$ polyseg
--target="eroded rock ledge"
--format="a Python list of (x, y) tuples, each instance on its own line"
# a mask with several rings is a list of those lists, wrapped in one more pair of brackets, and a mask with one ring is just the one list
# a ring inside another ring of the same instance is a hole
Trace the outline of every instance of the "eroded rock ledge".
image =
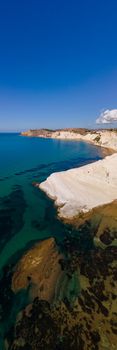
[(109, 156), (104, 159), (82, 167), (52, 174), (47, 178), (48, 179), (37, 186), (46, 193), (49, 197), (55, 201), (55, 204), (58, 208), (58, 215), (62, 218), (69, 219), (81, 212), (86, 212), (92, 209), (101, 205), (106, 204), (112, 201), (117, 199), (117, 171), (116, 167), (117, 163), (117, 155), (116, 153), (110, 156)]

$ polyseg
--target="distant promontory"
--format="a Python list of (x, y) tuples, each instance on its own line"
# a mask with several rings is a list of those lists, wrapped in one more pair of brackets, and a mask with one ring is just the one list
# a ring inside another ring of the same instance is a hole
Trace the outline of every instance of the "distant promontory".
[(76, 128), (65, 128), (63, 129), (57, 129), (53, 130), (49, 129), (35, 129), (33, 130), (31, 129), (27, 131), (21, 133), (22, 136), (32, 137), (47, 138), (58, 139), (75, 140), (89, 142), (99, 146), (103, 147), (117, 151), (117, 129), (96, 129)]

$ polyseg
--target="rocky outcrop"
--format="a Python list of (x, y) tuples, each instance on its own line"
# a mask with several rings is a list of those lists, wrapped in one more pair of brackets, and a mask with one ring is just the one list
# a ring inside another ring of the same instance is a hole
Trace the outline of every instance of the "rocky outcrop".
[(82, 232), (83, 227), (85, 229), (84, 230), (88, 231), (88, 236), (92, 236), (95, 246), (104, 249), (109, 246), (117, 246), (117, 200), (116, 200), (111, 203), (95, 208), (92, 210), (86, 213), (80, 213), (79, 215), (68, 221), (70, 225), (71, 225), (76, 229)]
[(36, 129), (32, 130), (29, 130), (21, 133), (21, 136), (36, 137), (51, 138), (52, 136), (53, 131), (52, 131), (48, 129)]
[(78, 134), (82, 135), (86, 135), (89, 131), (88, 129), (82, 128), (65, 128), (63, 129), (52, 130), (50, 129), (33, 129), (32, 131), (32, 129), (22, 132), (21, 135), (24, 136), (41, 137), (52, 138), (56, 137), (54, 138), (59, 138), (62, 134), (64, 131), (65, 135), (66, 135), (70, 133), (74, 133), (74, 136)]
[(69, 219), (81, 212), (86, 212), (90, 210), (95, 207), (105, 204), (117, 199), (117, 174), (116, 170), (117, 158), (117, 154), (112, 154), (114, 155), (109, 156), (104, 159), (78, 168), (56, 173), (51, 174), (47, 179), (47, 180), (39, 184), (39, 188), (45, 192), (50, 198), (54, 200), (56, 205), (58, 208), (58, 215), (62, 218)]
[(26, 253), (23, 256), (16, 266), (15, 271), (12, 278), (12, 289), (15, 293), (22, 289), (26, 288), (30, 285), (32, 299), (37, 296), (42, 299), (49, 301), (51, 301), (54, 297), (55, 292), (56, 284), (59, 279), (61, 275), (61, 267), (59, 263), (59, 259), (62, 258), (57, 249), (54, 238), (50, 238), (41, 242), (37, 244), (33, 247)]

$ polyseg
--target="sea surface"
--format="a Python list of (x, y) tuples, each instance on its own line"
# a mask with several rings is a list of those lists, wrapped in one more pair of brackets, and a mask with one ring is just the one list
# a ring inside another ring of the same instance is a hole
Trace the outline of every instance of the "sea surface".
[[(49, 139), (24, 137), (17, 134), (0, 134), (0, 274), (1, 278), (0, 291), (1, 304), (5, 304), (7, 309), (8, 286), (9, 280), (8, 266), (12, 263), (18, 260), (22, 253), (36, 241), (52, 236), (61, 241), (66, 233), (67, 227), (57, 219), (56, 210), (52, 201), (47, 198), (45, 194), (33, 186), (33, 182), (42, 182), (53, 172), (65, 170), (83, 165), (103, 158), (103, 154), (101, 148), (95, 146), (88, 143), (76, 141), (69, 141)], [(7, 310), (4, 318), (4, 322), (1, 322), (1, 350), (2, 348), (2, 337), (9, 329), (15, 316), (17, 311), (21, 308), (23, 302), (18, 300), (12, 301), (12, 310), (8, 318)], [(3, 299), (2, 284), (4, 281), (4, 297)], [(23, 301), (25, 303), (26, 294)], [(6, 291), (6, 300), (5, 297), (5, 289)]]

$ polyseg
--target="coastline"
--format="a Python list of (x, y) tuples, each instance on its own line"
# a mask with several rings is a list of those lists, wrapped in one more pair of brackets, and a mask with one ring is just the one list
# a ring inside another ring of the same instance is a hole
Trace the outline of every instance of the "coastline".
[(103, 148), (108, 149), (112, 152), (117, 152), (117, 131), (116, 129), (112, 130), (106, 130), (108, 129), (102, 130), (98, 130), (78, 129), (66, 129), (54, 130), (41, 129), (37, 130), (30, 130), (21, 133), (21, 136), (31, 137), (48, 138), (61, 140), (65, 140), (72, 141), (70, 140), (79, 141), (84, 141)]
[(47, 179), (47, 180), (36, 186), (42, 190), (52, 199), (53, 199), (58, 209), (58, 217), (65, 219), (69, 219), (73, 217), (81, 212), (86, 212), (94, 208), (107, 203), (111, 202), (117, 198), (117, 177), (116, 173), (115, 164), (117, 164), (117, 153), (114, 154), (96, 162), (75, 169), (71, 169), (66, 171), (51, 174)]
[(56, 173), (52, 173), (46, 180), (40, 184), (36, 183), (36, 187), (37, 187), (46, 193), (47, 196), (53, 200), (57, 208), (58, 217), (64, 220), (68, 220), (79, 214), (81, 212), (87, 212), (91, 210), (96, 207), (109, 203), (117, 199), (117, 177), (116, 173), (115, 164), (117, 164), (117, 130), (99, 130), (77, 129), (63, 129), (54, 131), (46, 129), (41, 129), (39, 130), (30, 130), (21, 134), (24, 136), (33, 137), (39, 137), (56, 139), (61, 140), (68, 140), (82, 141), (90, 143), (96, 146), (101, 147), (104, 153), (104, 159), (78, 168)]
[[(80, 211), (79, 215), (68, 218), (64, 218), (64, 223), (57, 222), (61, 224), (58, 235), (62, 235), (62, 239), (56, 241), (53, 234), (56, 230), (56, 225), (51, 225), (50, 238), (43, 236), (41, 241), (36, 242), (36, 245), (33, 241), (26, 251), (23, 251), (16, 264), (11, 268), (9, 264), (7, 273), (2, 284), (8, 282), (8, 272), (12, 273), (12, 279), (10, 283), (10, 287), (16, 298), (20, 293), (29, 291), (30, 304), (24, 305), (22, 311), (17, 313), (17, 318), (14, 324), (14, 328), (17, 332), (17, 337), (13, 337), (13, 346), (20, 345), (23, 338), (24, 343), (27, 343), (27, 339), (34, 349), (35, 338), (39, 336), (44, 344), (44, 348), (53, 338), (53, 343), (56, 343), (57, 333), (59, 338), (66, 334), (66, 338), (70, 344), (69, 334), (73, 334), (74, 339), (78, 332), (78, 328), (82, 330), (82, 334), (83, 350), (87, 350), (87, 344), (90, 349), (94, 347), (95, 339), (98, 339), (99, 348), (103, 347), (104, 341), (108, 342), (108, 350), (111, 346), (116, 347), (116, 335), (114, 314), (116, 298), (116, 285), (115, 281), (116, 271), (115, 261), (116, 257), (117, 233), (117, 201), (103, 206), (97, 207), (84, 213)], [(80, 171), (78, 178), (84, 181), (81, 193), (81, 199), (86, 200), (83, 196), (83, 190), (86, 196), (89, 189), (89, 184), (84, 186), (88, 167), (94, 168), (97, 164), (101, 164), (98, 174), (98, 184), (102, 184), (103, 176), (106, 181), (106, 185), (110, 193), (110, 188), (114, 176), (116, 179), (116, 160), (117, 154), (115, 153), (106, 158), (79, 168), (53, 174), (49, 178), (55, 176), (55, 182), (57, 187), (57, 191), (65, 193), (65, 189), (60, 186), (56, 180), (56, 176), (64, 175), (66, 187), (66, 174), (70, 174), (74, 171)], [(105, 171), (102, 165), (108, 159), (110, 167), (111, 158), (115, 159), (111, 170), (109, 176), (105, 176)], [(52, 339), (49, 330), (51, 326), (51, 322), (59, 327), (59, 333), (54, 332)], [(95, 182), (96, 178), (95, 171), (90, 181), (91, 187), (93, 183), (94, 193), (99, 194), (99, 187), (96, 193)], [(77, 180), (77, 176), (74, 174), (71, 184), (68, 180), (69, 191), (71, 191)], [(27, 334), (30, 335), (30, 328), (33, 327), (39, 332), (31, 338), (27, 338)], [(77, 191), (75, 190), (70, 202), (74, 204), (77, 196)], [(5, 332), (5, 340), (9, 345), (9, 338)], [(40, 224), (37, 229), (43, 233), (43, 229)], [(47, 221), (51, 214), (47, 207), (48, 214)], [(50, 337), (45, 337), (46, 332), (50, 334)], [(83, 180), (82, 172), (85, 168), (84, 178)], [(102, 195), (103, 184), (100, 191)], [(43, 329), (46, 330), (43, 337)], [(108, 192), (104, 189), (106, 196)], [(104, 325), (103, 330), (100, 324)], [(65, 231), (62, 229), (65, 225)]]

